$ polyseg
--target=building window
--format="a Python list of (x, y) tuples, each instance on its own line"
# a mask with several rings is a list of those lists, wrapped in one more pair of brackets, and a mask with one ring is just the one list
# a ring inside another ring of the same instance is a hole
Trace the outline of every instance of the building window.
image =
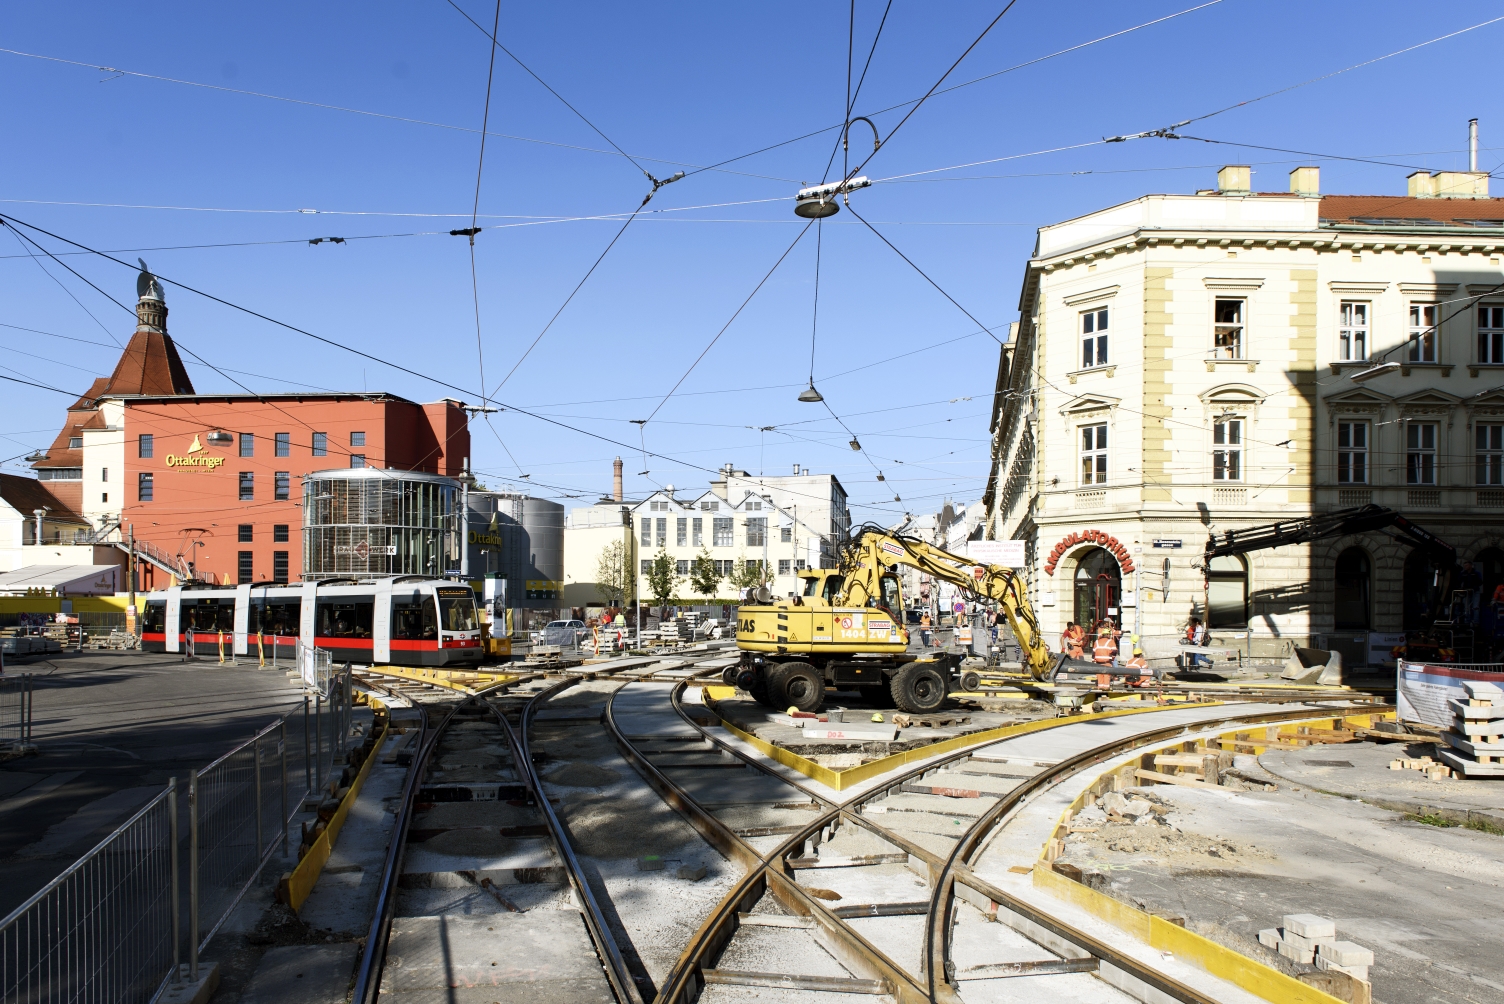
[(350, 435), (350, 445), (353, 447), (362, 447), (366, 446), (366, 433), (363, 431), (353, 431)]
[(273, 551), (273, 582), (285, 585), (289, 580), (289, 552), (284, 550)]
[(650, 504), (650, 511), (669, 511), (670, 506), (667, 501), (652, 501)]
[(1409, 315), (1409, 348), (1408, 359), (1412, 362), (1433, 363), (1437, 361), (1437, 347), (1436, 328), (1438, 313), (1438, 305), (1411, 303)]
[(138, 458), (149, 459), (153, 457), (154, 443), (154, 436), (151, 434), (142, 434), (138, 436)]
[(241, 433), (239, 436), (239, 457), (254, 457), (254, 440), (255, 438), (253, 433)]
[(289, 524), (274, 524), (273, 529), (273, 543), (284, 543), (289, 542)]
[(289, 500), (290, 496), (290, 472), (282, 471), (274, 472), (274, 498), (277, 500)]
[(645, 576), (651, 573), (652, 560), (648, 559), (642, 559), (640, 563), (640, 573)]
[(780, 543), (793, 543), (793, 526), (784, 526), (780, 528)]
[(687, 560), (681, 559), (676, 561), (676, 575), (685, 576), (689, 574), (689, 561)]
[(1243, 559), (1237, 556), (1222, 556), (1211, 559), (1207, 572), (1208, 628), (1242, 630), (1248, 626), (1248, 571)]
[(1094, 311), (1086, 311), (1081, 314), (1082, 349), (1082, 368), (1088, 368), (1107, 365), (1108, 361), (1108, 340), (1109, 312), (1106, 308)]
[(661, 548), (666, 546), (667, 538), (667, 518), (656, 518), (656, 546)]
[(327, 456), (327, 444), (328, 438), (326, 433), (320, 432), (314, 432), (312, 439), (312, 456)]
[(712, 522), (713, 540), (713, 547), (729, 547), (734, 546), (734, 526), (732, 518), (715, 517)]
[(767, 518), (763, 517), (747, 518), (745, 525), (746, 533), (746, 546), (751, 547), (761, 547), (765, 545), (767, 540)]
[(779, 559), (778, 564), (778, 575), (787, 575), (791, 574), (791, 559)]
[(140, 473), (138, 476), (138, 501), (143, 502), (148, 502), (153, 501), (154, 482), (152, 473)]
[(703, 518), (694, 518), (692, 521), (692, 546), (697, 548), (703, 546)]
[(1491, 485), (1496, 486), (1504, 484), (1504, 478), (1500, 475), (1504, 467), (1504, 424), (1478, 424), (1475, 429), (1476, 453), (1476, 483), (1480, 485)]
[(1485, 306), (1478, 309), (1478, 362), (1484, 364), (1504, 364), (1504, 306)]
[(362, 454), (352, 454), (350, 458), (350, 468), (364, 468), (366, 465), (366, 457)]
[(109, 479), (109, 473), (108, 468), (101, 468), (101, 483), (108, 483)]
[(718, 511), (719, 507), (719, 501), (705, 501), (700, 503), (700, 510), (710, 512)]
[(1337, 479), (1340, 484), (1368, 484), (1368, 467), (1367, 463), (1368, 443), (1368, 424), (1364, 422), (1339, 422), (1338, 426)]
[(1244, 359), (1245, 300), (1240, 299), (1219, 299), (1214, 300), (1214, 357), (1226, 359)]
[(684, 547), (688, 546), (688, 522), (687, 518), (681, 517), (676, 520), (676, 546), (680, 547)]
[(1085, 486), (1105, 484), (1107, 472), (1107, 424), (1081, 426), (1082, 438), (1081, 467), (1081, 484)]
[(1436, 485), (1436, 467), (1437, 425), (1433, 423), (1409, 423), (1407, 427), (1407, 461), (1406, 472), (1407, 484), (1416, 485)]
[(290, 456), (290, 433), (284, 432), (277, 432), (275, 436), (274, 452), (276, 457), (285, 457)]
[(1335, 564), (1335, 583), (1334, 622), (1337, 630), (1369, 630), (1371, 626), (1371, 563), (1366, 552), (1359, 547), (1345, 549), (1338, 557)]
[(1369, 329), (1369, 303), (1345, 301), (1340, 305), (1339, 359), (1345, 361), (1359, 361), (1368, 359)]
[(716, 574), (719, 577), (728, 577), (732, 574), (734, 562), (730, 560), (713, 560)]
[(749, 497), (744, 502), (744, 510), (759, 511), (762, 509), (762, 500)]
[(108, 492), (104, 493), (101, 493), (101, 503), (108, 503), (109, 499), (108, 496)]
[(80, 436), (76, 436), (70, 437), (68, 449), (73, 450), (78, 450), (83, 448), (83, 438)]
[(652, 540), (651, 535), (652, 519), (648, 517), (642, 517), (640, 521), (641, 527), (641, 545), (644, 547), (651, 547)]
[(253, 551), (238, 551), (238, 583), (253, 583)]
[(237, 541), (241, 543), (249, 543), (253, 541), (253, 524), (238, 524)]
[(241, 472), (239, 475), (239, 500), (254, 500), (254, 474), (251, 472)]
[(1221, 418), (1214, 423), (1213, 478), (1219, 481), (1241, 481), (1243, 477), (1242, 450), (1243, 440), (1243, 420), (1234, 418)]

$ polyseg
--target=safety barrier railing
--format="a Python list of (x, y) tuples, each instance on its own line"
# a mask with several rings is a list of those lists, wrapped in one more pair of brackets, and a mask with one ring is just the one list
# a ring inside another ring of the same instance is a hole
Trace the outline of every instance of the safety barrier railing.
[[(353, 691), (347, 666), (329, 679), (328, 700), (316, 693), (299, 709), (278, 719), (202, 769), (191, 771), (187, 784), (187, 847), (180, 846), (177, 780), (76, 863), (0, 921), (0, 1004), (104, 1004), (150, 1002), (168, 982), (199, 979), (199, 956), (276, 854), (290, 855), (290, 823), (308, 799), (327, 785), (348, 751)], [(179, 966), (186, 946), (187, 967)], [(179, 890), (186, 877), (187, 897)], [(0, 702), (0, 714), (11, 705)]]
[(0, 679), (0, 749), (17, 750), (26, 748), (32, 741), (33, 697), (33, 674), (25, 673)]
[(0, 921), (0, 1002), (12, 1004), (146, 1004), (177, 971), (180, 940), (177, 789), (175, 780), (92, 850)]

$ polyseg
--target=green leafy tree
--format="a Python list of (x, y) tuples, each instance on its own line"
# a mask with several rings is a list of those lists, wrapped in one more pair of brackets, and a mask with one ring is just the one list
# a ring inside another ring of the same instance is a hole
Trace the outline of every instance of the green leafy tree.
[(648, 589), (660, 611), (674, 598), (680, 581), (675, 560), (665, 549), (661, 549), (651, 560), (646, 577)]
[(716, 570), (715, 563), (707, 549), (702, 548), (701, 552), (692, 560), (690, 571), (690, 584), (693, 591), (706, 598), (707, 602), (719, 591), (721, 576)]
[(625, 546), (622, 541), (616, 540), (604, 547), (599, 557), (596, 575), (596, 590), (608, 606), (621, 606), (629, 584), (629, 569)]
[(766, 584), (772, 580), (767, 564), (760, 560), (748, 559), (744, 556), (736, 562), (731, 573), (728, 577), (731, 584), (740, 590), (750, 589)]

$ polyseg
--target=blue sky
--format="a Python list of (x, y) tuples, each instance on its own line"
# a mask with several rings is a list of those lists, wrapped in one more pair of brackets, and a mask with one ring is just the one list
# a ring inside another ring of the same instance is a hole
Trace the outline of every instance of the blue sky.
[[(841, 477), (862, 521), (979, 497), (987, 472), (987, 421), (998, 346), (968, 315), (1005, 336), (1037, 227), (1150, 193), (1210, 187), (1220, 163), (1253, 163), (1255, 189), (1284, 190), (1291, 165), (1320, 163), (1325, 192), (1402, 194), (1407, 167), (1465, 168), (1466, 119), (1481, 118), (1484, 170), (1504, 162), (1504, 124), (1494, 72), (1504, 21), (1197, 122), (1188, 135), (1307, 152), (1291, 154), (1190, 141), (1093, 142), (1198, 116), (1486, 21), (1495, 8), (1440, 9), (1416, 20), (1413, 5), (1222, 1), (930, 99), (888, 140), (863, 171), (879, 183), (853, 196), (853, 207), (966, 310), (958, 309), (847, 211), (823, 224), (815, 382), (864, 450), (824, 408), (794, 400), (810, 371), (816, 231), (810, 228), (713, 346), (706, 348), (801, 231), (790, 196), (825, 176), (835, 130), (703, 172), (706, 166), (839, 123), (845, 107), (847, 4), (503, 4), (500, 41), (655, 176), (694, 172), (659, 192), (505, 384), (496, 390), (651, 187), (643, 174), (507, 56), (496, 58), (476, 248), (482, 352), (478, 355), (468, 242), (446, 231), (470, 225), (490, 43), (445, 0), (408, 3), (204, 5), (9, 4), (0, 47), (86, 65), (0, 52), (6, 154), (0, 166), (0, 212), (132, 262), (140, 254), (161, 275), (455, 386), (466, 393), (366, 360), (167, 284), (173, 337), (224, 374), (189, 360), (199, 390), (381, 389), (419, 400), (482, 397), (482, 382), (505, 410), (474, 426), (474, 465), (482, 480), (580, 504), (610, 489), (611, 458), (623, 454), (631, 493), (669, 483), (698, 490), (721, 463), (780, 474), (796, 463)], [(77, 393), (111, 368), (134, 320), (50, 259), (45, 272), (7, 232), (0, 235), (0, 372)], [(894, 1), (856, 104), (887, 137), (907, 110), (875, 112), (923, 95), (1001, 9), (1001, 3)], [(1051, 4), (1020, 0), (946, 80), (957, 84), (1197, 6), (1183, 2)], [(68, 401), (52, 392), (0, 382), (0, 459), (50, 443)], [(133, 274), (95, 256), (62, 259), (127, 306), (135, 299)], [(887, 0), (857, 2), (855, 59), (859, 74)], [(455, 0), (488, 27), (496, 7)], [(855, 127), (852, 154), (871, 153), (870, 129)], [(112, 67), (211, 87), (119, 74)], [(1307, 155), (1388, 160), (1386, 166)], [(33, 233), (52, 252), (67, 245)]]

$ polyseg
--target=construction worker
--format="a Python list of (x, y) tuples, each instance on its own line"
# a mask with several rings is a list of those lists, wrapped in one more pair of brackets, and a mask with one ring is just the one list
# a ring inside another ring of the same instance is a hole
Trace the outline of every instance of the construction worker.
[(921, 615), (920, 622), (920, 631), (922, 646), (927, 649), (931, 644), (931, 618), (927, 611)]
[(1104, 625), (1099, 631), (1093, 650), (1093, 661), (1100, 665), (1109, 666), (1114, 664), (1118, 650), (1111, 628)]

